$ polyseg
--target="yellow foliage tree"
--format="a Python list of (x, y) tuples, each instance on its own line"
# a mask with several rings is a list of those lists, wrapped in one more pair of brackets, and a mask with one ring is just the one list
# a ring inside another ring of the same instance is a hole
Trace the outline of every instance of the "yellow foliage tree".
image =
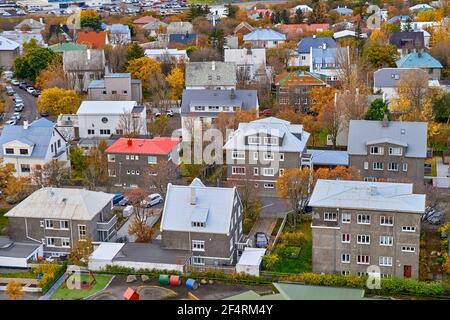
[(40, 72), (36, 79), (35, 83), (36, 87), (42, 90), (53, 87), (68, 88), (68, 82), (65, 75), (62, 65), (59, 61), (54, 61), (45, 69)]
[(83, 240), (78, 240), (73, 246), (70, 253), (69, 258), (69, 263), (74, 265), (83, 266), (87, 266), (89, 256), (92, 254), (93, 250), (92, 240), (89, 238), (87, 238)]
[(442, 9), (437, 10), (431, 9), (433, 10), (427, 10), (420, 12), (416, 15), (416, 20), (420, 22), (435, 21), (441, 21), (444, 15), (444, 13)]
[(303, 208), (306, 204), (307, 199), (311, 190), (312, 184), (312, 171), (306, 167), (301, 169), (289, 169), (285, 171), (283, 175), (279, 176), (276, 183), (278, 195), (282, 198), (286, 198), (289, 202), (293, 211), (297, 212)]
[(181, 97), (183, 91), (184, 85), (184, 74), (183, 70), (179, 67), (176, 67), (171, 70), (170, 74), (166, 77), (166, 80), (169, 84), (171, 88), (171, 98), (174, 100), (179, 100)]
[(156, 73), (161, 73), (161, 67), (159, 63), (155, 60), (150, 58), (144, 57), (143, 57), (129, 61), (127, 69), (128, 72), (131, 73), (132, 77), (141, 80), (143, 87), (149, 90), (149, 86), (150, 78)]
[(55, 87), (43, 90), (37, 102), (39, 112), (47, 112), (53, 115), (66, 114), (71, 114), (76, 112), (81, 104), (81, 100), (77, 93), (73, 90), (68, 90)]
[(315, 87), (311, 89), (309, 93), (309, 97), (311, 102), (311, 110), (318, 114), (322, 109), (325, 106), (329, 104), (333, 101), (334, 97), (335, 89), (330, 87)]
[(15, 176), (11, 177), (7, 180), (7, 185), (4, 191), (5, 195), (9, 196), (13, 196), (22, 194), (27, 192), (29, 181), (29, 179), (25, 177), (13, 177)]
[(370, 41), (375, 43), (384, 44), (388, 43), (389, 36), (388, 35), (384, 30), (380, 29), (376, 29), (374, 30), (373, 30), (370, 36)]
[(12, 280), (10, 281), (9, 281), (6, 287), (6, 294), (10, 300), (16, 300), (22, 298), (23, 294), (24, 294), (22, 286), (18, 281)]

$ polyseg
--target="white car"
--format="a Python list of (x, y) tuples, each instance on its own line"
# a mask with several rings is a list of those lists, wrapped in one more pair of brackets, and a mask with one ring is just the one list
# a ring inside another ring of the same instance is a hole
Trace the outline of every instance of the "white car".
[(6, 124), (11, 125), (16, 125), (17, 123), (17, 119), (11, 119), (7, 121)]
[(21, 83), (16, 79), (12, 79), (11, 82), (12, 85), (17, 86)]
[(147, 199), (141, 201), (141, 206), (147, 208), (148, 208), (161, 203), (164, 201), (162, 196), (160, 194), (156, 193), (152, 194), (150, 194), (147, 198)]
[(26, 91), (31, 94), (33, 94), (35, 90), (33, 87), (27, 87)]
[(125, 217), (128, 217), (132, 215), (134, 211), (133, 206), (131, 205), (129, 205), (125, 207), (122, 214), (124, 218)]

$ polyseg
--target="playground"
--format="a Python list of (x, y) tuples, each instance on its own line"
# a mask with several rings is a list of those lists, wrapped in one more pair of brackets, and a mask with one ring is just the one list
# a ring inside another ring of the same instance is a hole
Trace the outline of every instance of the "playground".
[(105, 288), (112, 277), (107, 275), (95, 275), (90, 272), (87, 272), (76, 275), (76, 276), (69, 273), (65, 274), (65, 279), (61, 286), (52, 294), (51, 299), (82, 299), (88, 297), (101, 290)]

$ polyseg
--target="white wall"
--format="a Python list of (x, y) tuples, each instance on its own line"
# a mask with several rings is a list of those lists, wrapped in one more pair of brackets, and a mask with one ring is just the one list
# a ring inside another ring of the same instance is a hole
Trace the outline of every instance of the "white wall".
[(154, 263), (141, 262), (127, 261), (116, 261), (112, 262), (107, 260), (98, 260), (94, 261), (89, 261), (89, 269), (93, 271), (99, 271), (109, 265), (124, 267), (129, 268), (133, 268), (136, 270), (142, 269), (146, 269), (153, 270), (151, 269), (164, 270), (175, 271), (179, 272), (183, 272), (183, 265), (172, 264)]
[(239, 273), (244, 273), (250, 275), (259, 277), (260, 273), (260, 271), (259, 266), (251, 265), (243, 265), (237, 264), (236, 267), (236, 272)]

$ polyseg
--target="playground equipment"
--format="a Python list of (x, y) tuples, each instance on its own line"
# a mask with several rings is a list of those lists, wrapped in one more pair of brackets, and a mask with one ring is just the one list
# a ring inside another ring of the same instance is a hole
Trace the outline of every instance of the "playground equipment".
[(140, 299), (140, 295), (134, 290), (131, 288), (129, 286), (123, 295), (123, 298), (126, 300), (138, 300)]
[(96, 282), (95, 276), (91, 271), (87, 269), (83, 269), (77, 266), (69, 266), (66, 271), (64, 280), (62, 285), (63, 289), (65, 286), (71, 289), (90, 289)]
[(186, 281), (186, 287), (191, 290), (195, 290), (198, 289), (199, 285), (197, 281), (195, 279), (189, 278)]
[(171, 275), (169, 279), (169, 284), (172, 286), (180, 286), (181, 284), (181, 280), (180, 276), (175, 275)]

